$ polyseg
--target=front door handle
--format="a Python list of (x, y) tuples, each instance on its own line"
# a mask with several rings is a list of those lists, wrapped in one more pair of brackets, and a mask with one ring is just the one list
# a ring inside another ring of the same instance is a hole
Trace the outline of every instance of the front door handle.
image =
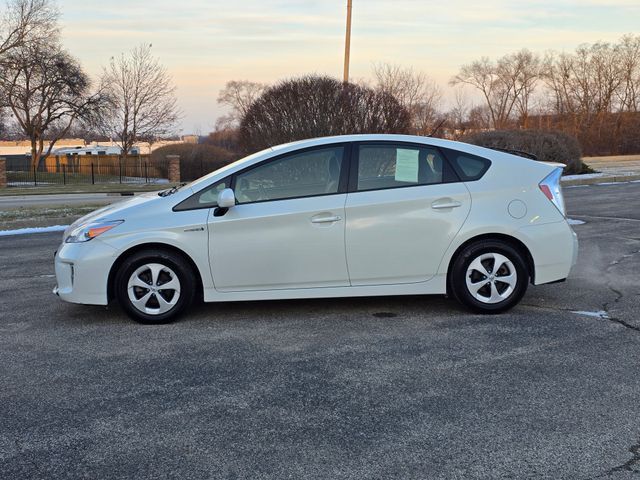
[(341, 220), (343, 219), (339, 216), (332, 216), (328, 217), (315, 217), (311, 219), (311, 223), (331, 223), (336, 222)]
[(447, 209), (461, 207), (462, 203), (449, 198), (444, 198), (446, 199), (441, 199), (434, 201), (431, 205), (432, 209)]

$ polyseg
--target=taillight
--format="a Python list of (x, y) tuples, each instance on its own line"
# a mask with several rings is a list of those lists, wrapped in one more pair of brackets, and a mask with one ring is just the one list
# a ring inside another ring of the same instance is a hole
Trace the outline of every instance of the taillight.
[(566, 216), (566, 211), (561, 186), (561, 179), (563, 168), (556, 168), (553, 172), (546, 177), (540, 182), (539, 187), (543, 194), (556, 206), (563, 216)]

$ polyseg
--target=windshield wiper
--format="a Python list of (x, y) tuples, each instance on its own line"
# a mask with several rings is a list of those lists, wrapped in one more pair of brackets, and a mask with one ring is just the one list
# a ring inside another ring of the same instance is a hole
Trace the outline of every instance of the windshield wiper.
[(187, 184), (187, 182), (185, 182), (177, 185), (167, 190), (162, 191), (158, 193), (159, 196), (164, 197), (172, 194), (178, 191), (179, 189)]

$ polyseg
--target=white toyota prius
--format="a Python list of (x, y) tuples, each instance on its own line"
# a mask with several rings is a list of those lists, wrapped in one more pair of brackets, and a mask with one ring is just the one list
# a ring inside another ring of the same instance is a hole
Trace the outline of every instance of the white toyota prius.
[(131, 317), (143, 323), (160, 324), (173, 320), (198, 298), (207, 302), (388, 295), (448, 294), (476, 312), (495, 313), (507, 310), (521, 299), (530, 283), (537, 285), (565, 280), (577, 257), (577, 238), (566, 219), (560, 180), (563, 165), (543, 163), (500, 151), (435, 138), (392, 135), (352, 135), (308, 140), (273, 147), (249, 156), (186, 185), (143, 195), (98, 210), (76, 221), (66, 231), (55, 257), (57, 285), (54, 292), (65, 301), (103, 306), (116, 299)]

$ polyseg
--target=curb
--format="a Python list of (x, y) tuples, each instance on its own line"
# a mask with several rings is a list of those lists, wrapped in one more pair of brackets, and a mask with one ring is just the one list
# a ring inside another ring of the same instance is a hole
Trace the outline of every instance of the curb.
[(633, 174), (631, 175), (606, 175), (595, 177), (591, 177), (582, 179), (578, 178), (572, 179), (562, 179), (561, 182), (563, 186), (570, 186), (589, 185), (605, 183), (615, 183), (635, 181), (640, 181), (640, 174)]

